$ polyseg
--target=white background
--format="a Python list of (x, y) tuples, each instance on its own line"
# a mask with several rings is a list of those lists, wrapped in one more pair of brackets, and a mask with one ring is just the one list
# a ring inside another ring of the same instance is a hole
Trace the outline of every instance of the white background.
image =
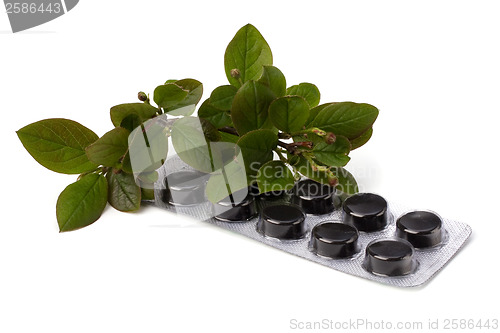
[[(290, 319), (302, 321), (363, 319), (391, 321), (425, 321), (437, 318), (499, 318), (498, 256), (499, 224), (498, 128), (500, 124), (498, 96), (500, 86), (499, 5), (498, 1), (243, 1), (105, 1), (85, 0), (61, 18), (22, 33), (11, 34), (6, 14), (0, 12), (0, 109), (2, 120), (2, 216), (0, 220), (0, 332), (290, 332)], [(410, 289), (393, 288), (347, 275), (273, 249), (229, 232), (148, 206), (135, 214), (120, 213), (108, 207), (101, 219), (88, 228), (59, 235), (55, 215), (55, 205), (59, 192), (76, 177), (56, 174), (38, 165), (22, 146), (14, 131), (43, 118), (62, 117), (77, 120), (100, 135), (111, 129), (108, 108), (117, 104), (135, 101), (138, 90), (149, 92), (167, 79), (196, 78), (204, 83), (206, 98), (217, 85), (227, 84), (223, 67), (224, 49), (237, 30), (248, 22), (256, 25), (273, 49), (274, 64), (285, 73), (289, 85), (312, 81), (321, 89), (322, 101), (351, 101), (371, 103), (381, 109), (371, 142), (353, 153), (349, 167), (365, 191), (372, 191), (411, 207), (432, 209), (444, 216), (470, 223), (474, 235), (465, 248), (427, 286)]]

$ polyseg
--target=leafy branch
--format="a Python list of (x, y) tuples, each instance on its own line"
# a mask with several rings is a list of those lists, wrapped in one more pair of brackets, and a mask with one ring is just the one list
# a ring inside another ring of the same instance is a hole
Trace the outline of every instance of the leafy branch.
[(48, 169), (59, 173), (79, 175), (76, 181), (63, 190), (57, 202), (56, 213), (60, 231), (68, 231), (88, 226), (99, 218), (108, 203), (117, 210), (131, 212), (139, 209), (142, 201), (154, 199), (154, 184), (158, 179), (157, 169), (166, 161), (170, 141), (179, 157), (190, 166), (210, 175), (205, 194), (211, 202), (218, 202), (230, 193), (255, 183), (261, 192), (288, 190), (301, 175), (337, 188), (347, 194), (356, 193), (357, 187), (355, 179), (344, 167), (350, 161), (349, 152), (365, 144), (372, 136), (372, 126), (378, 115), (378, 109), (366, 103), (338, 102), (320, 104), (320, 90), (313, 84), (305, 82), (287, 87), (285, 76), (273, 63), (272, 52), (267, 42), (255, 27), (249, 24), (240, 29), (229, 43), (224, 56), (224, 67), (229, 84), (216, 87), (198, 109), (197, 117), (193, 115), (203, 93), (202, 83), (194, 79), (169, 80), (155, 88), (152, 96), (142, 91), (137, 94), (139, 102), (116, 105), (109, 112), (114, 128), (100, 137), (83, 125), (69, 119), (46, 119), (26, 126), (17, 131), (19, 139), (35, 160)]

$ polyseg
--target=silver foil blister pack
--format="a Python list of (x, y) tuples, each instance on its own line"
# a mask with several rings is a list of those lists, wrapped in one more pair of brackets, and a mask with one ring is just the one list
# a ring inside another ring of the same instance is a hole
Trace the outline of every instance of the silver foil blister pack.
[[(440, 217), (437, 213), (425, 210), (412, 210), (385, 199), (378, 195), (369, 193), (355, 195), (342, 199), (334, 193), (323, 195), (328, 205), (310, 206), (309, 197), (300, 196), (300, 184), (306, 184), (308, 180), (297, 183), (294, 190), (276, 196), (253, 194), (251, 188), (235, 203), (234, 199), (227, 203), (213, 204), (204, 198), (203, 187), (208, 177), (195, 171), (176, 156), (171, 156), (158, 171), (159, 179), (155, 184), (155, 204), (172, 212), (191, 216), (202, 221), (243, 235), (273, 247), (342, 272), (398, 287), (410, 287), (422, 285), (435, 276), (462, 247), (471, 234), (471, 227), (464, 223)], [(242, 208), (243, 214), (239, 220), (237, 210)], [(190, 174), (197, 176), (189, 180)], [(316, 210), (314, 214), (307, 214), (312, 210)], [(367, 201), (373, 204), (366, 206)]]

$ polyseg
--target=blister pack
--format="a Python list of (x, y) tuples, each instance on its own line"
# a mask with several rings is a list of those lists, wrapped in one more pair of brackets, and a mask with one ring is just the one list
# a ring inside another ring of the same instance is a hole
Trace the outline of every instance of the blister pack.
[(174, 155), (159, 170), (159, 179), (155, 184), (155, 204), (172, 212), (189, 215), (197, 219), (238, 233), (273, 247), (342, 272), (398, 287), (411, 287), (426, 283), (459, 251), (471, 234), (471, 228), (467, 224), (443, 218), (434, 212), (426, 210), (410, 210), (373, 193), (359, 193), (343, 199), (335, 192), (335, 188), (306, 179), (299, 180), (292, 190), (259, 194), (256, 188), (250, 187), (236, 192), (216, 204), (205, 199), (205, 188), (208, 175), (194, 170)]

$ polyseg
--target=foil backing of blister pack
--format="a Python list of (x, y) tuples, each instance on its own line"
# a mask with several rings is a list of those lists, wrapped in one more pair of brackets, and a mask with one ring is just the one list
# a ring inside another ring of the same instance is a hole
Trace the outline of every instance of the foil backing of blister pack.
[[(466, 242), (472, 232), (469, 225), (442, 217), (443, 241), (438, 245), (430, 248), (416, 249), (414, 253), (415, 269), (409, 274), (402, 276), (382, 276), (369, 272), (364, 268), (365, 248), (372, 241), (382, 239), (395, 239), (396, 226), (395, 222), (398, 217), (412, 210), (388, 200), (389, 221), (387, 227), (382, 230), (374, 232), (359, 232), (358, 245), (359, 250), (354, 256), (344, 259), (333, 259), (320, 256), (312, 252), (309, 247), (311, 232), (314, 226), (322, 222), (331, 221), (342, 223), (342, 210), (338, 208), (330, 213), (322, 215), (307, 215), (305, 220), (307, 232), (303, 238), (296, 240), (282, 240), (266, 237), (256, 231), (258, 216), (247, 221), (233, 222), (225, 222), (217, 220), (213, 216), (212, 204), (207, 201), (198, 205), (182, 206), (175, 206), (165, 203), (161, 198), (161, 192), (165, 187), (163, 180), (167, 175), (179, 171), (193, 169), (173, 155), (158, 171), (159, 179), (155, 184), (155, 205), (166, 209), (172, 212), (191, 216), (199, 220), (240, 234), (289, 253), (315, 262), (339, 271), (385, 284), (401, 287), (412, 287), (424, 284), (434, 276), (453, 258)], [(258, 212), (265, 206), (278, 204), (280, 201), (257, 200)], [(287, 200), (282, 198), (281, 202)]]

